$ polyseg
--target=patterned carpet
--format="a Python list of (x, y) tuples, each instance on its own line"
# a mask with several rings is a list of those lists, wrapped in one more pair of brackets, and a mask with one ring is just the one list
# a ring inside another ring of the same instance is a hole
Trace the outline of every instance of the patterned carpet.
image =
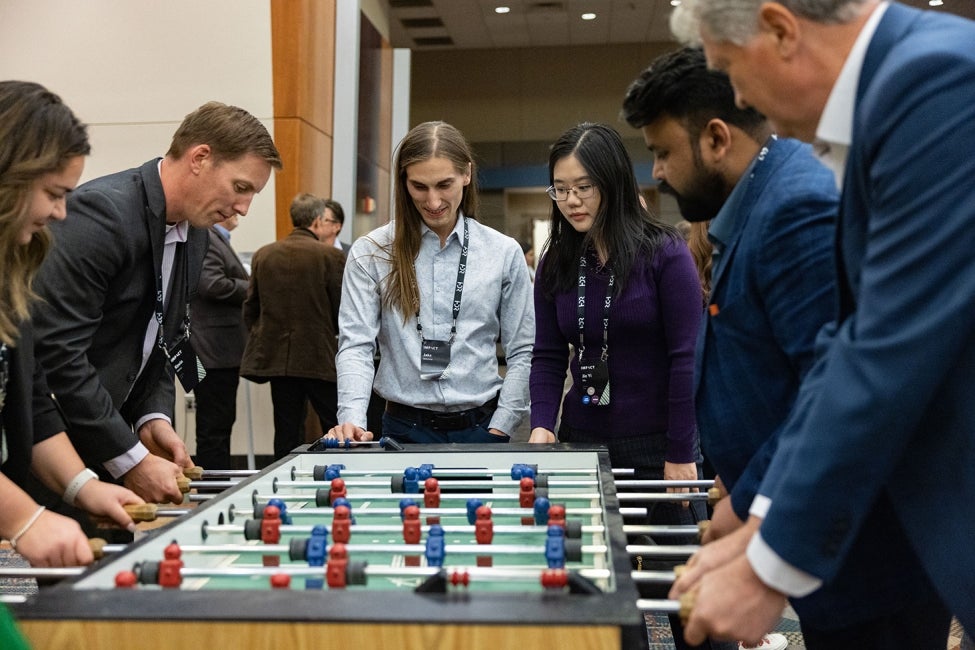
[[(0, 595), (29, 595), (37, 592), (38, 588), (36, 581), (32, 579), (14, 578), (0, 578)], [(0, 567), (25, 567), (30, 566), (21, 557), (21, 556), (10, 549), (8, 544), (4, 543), (0, 550)]]
[[(648, 628), (649, 642), (649, 650), (674, 650), (675, 646), (668, 619), (665, 615), (649, 614), (646, 617)], [(782, 618), (774, 631), (785, 635), (789, 642), (789, 650), (804, 650), (805, 646), (800, 629), (798, 620), (791, 608), (787, 608)]]

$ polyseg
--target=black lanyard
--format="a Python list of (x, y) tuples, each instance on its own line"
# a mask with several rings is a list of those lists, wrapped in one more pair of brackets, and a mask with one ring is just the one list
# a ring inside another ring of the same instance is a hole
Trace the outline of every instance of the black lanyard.
[[(585, 315), (587, 268), (586, 257), (584, 253), (580, 258), (578, 282), (578, 296), (577, 305), (579, 340), (578, 357), (581, 364), (585, 346), (584, 336), (585, 330)], [(611, 272), (608, 283), (603, 312), (603, 342), (600, 360), (605, 361), (608, 356), (608, 331), (609, 315), (615, 278), (615, 274)]]
[[(169, 359), (170, 355), (164, 334), (163, 325), (164, 316), (162, 267), (156, 277), (156, 298), (154, 316), (158, 326), (157, 345)], [(186, 304), (182, 326), (184, 338), (188, 339), (190, 334), (190, 326), (189, 279), (187, 254), (184, 249), (182, 258), (183, 264)], [(173, 267), (175, 266), (177, 250), (176, 246), (184, 242), (177, 242), (174, 247), (173, 258)], [(171, 266), (170, 275), (175, 271)], [(164, 242), (163, 256), (165, 256), (165, 244)]]
[(7, 391), (7, 384), (9, 377), (9, 352), (5, 343), (0, 343), (0, 411), (3, 408)]
[[(466, 272), (468, 258), (469, 238), (469, 230), (466, 215), (463, 222), (464, 228), (462, 251), (459, 262), (452, 309), (452, 324), (450, 338), (447, 342), (449, 345), (455, 338)], [(424, 340), (420, 317), (419, 304), (416, 309), (417, 330), (422, 341)]]

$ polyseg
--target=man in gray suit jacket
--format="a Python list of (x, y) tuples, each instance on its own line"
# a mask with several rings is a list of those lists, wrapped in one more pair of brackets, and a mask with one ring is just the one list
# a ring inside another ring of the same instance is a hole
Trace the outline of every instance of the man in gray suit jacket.
[(203, 263), (197, 294), (191, 305), (193, 321), (194, 348), (207, 371), (206, 375), (194, 389), (196, 401), (196, 464), (206, 468), (231, 468), (230, 444), (232, 431), (236, 416), (236, 399), (239, 381), (239, 369), (247, 334), (243, 323), (241, 307), (246, 295), (249, 275), (230, 243), (231, 232), (238, 224), (238, 215), (234, 216), (208, 229), (209, 247)]
[(280, 157), (266, 128), (254, 117), (242, 109), (211, 101), (188, 115), (177, 130), (167, 155), (136, 168), (89, 181), (71, 194), (66, 207), (71, 218), (52, 225), (55, 245), (39, 272), (34, 288), (41, 297), (34, 312), (36, 356), (47, 372), (49, 385), (62, 404), (70, 438), (87, 464), (114, 477), (148, 501), (182, 501), (176, 478), (192, 462), (173, 426), (175, 372), (187, 390), (191, 390), (200, 375), (192, 347), (188, 304), (196, 290), (207, 243), (206, 229), (237, 214), (246, 214), (254, 195), (266, 186), (272, 167), (281, 168)]

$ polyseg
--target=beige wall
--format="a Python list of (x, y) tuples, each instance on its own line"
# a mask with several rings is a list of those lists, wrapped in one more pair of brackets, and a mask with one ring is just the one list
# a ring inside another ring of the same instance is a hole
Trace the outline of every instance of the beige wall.
[[(268, 0), (168, 0), (164, 2), (131, 2), (127, 0), (86, 0), (83, 4), (68, 0), (20, 0), (0, 3), (0, 78), (30, 79), (44, 84), (60, 95), (90, 127), (92, 149), (82, 181), (138, 165), (167, 151), (172, 134), (185, 115), (210, 99), (244, 107), (272, 129), (272, 81)], [(273, 238), (275, 180), (273, 175), (263, 192), (257, 196), (234, 236), (239, 250), (251, 250)]]

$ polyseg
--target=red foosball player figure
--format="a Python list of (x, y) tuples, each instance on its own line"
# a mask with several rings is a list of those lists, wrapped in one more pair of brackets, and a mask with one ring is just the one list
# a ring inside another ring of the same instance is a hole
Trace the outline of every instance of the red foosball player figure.
[(159, 564), (158, 582), (160, 586), (168, 588), (178, 588), (181, 583), (181, 570), (183, 566), (181, 559), (181, 549), (175, 541), (164, 548), (164, 558)]
[(550, 526), (555, 525), (565, 529), (565, 507), (562, 505), (551, 505), (549, 509), (548, 525)]
[(329, 558), (326, 568), (326, 579), (327, 583), (330, 588), (345, 588), (346, 584), (346, 572), (348, 564), (348, 554), (345, 544), (341, 543), (334, 543), (329, 551)]
[(270, 584), (273, 589), (289, 589), (291, 582), (291, 576), (285, 573), (277, 573), (270, 576)]
[[(282, 523), (280, 517), (280, 511), (276, 506), (268, 505), (264, 509), (261, 521), (261, 539), (264, 544), (277, 544), (281, 536), (280, 528)], [(280, 556), (273, 554), (266, 554), (262, 556), (262, 562), (264, 566), (279, 566), (280, 562)]]
[[(489, 506), (483, 505), (476, 509), (475, 534), (475, 538), (478, 544), (490, 544), (493, 539), (493, 529), (492, 512)], [(477, 566), (486, 567), (492, 566), (492, 556), (477, 556)]]
[(336, 478), (331, 481), (331, 486), (329, 498), (329, 504), (333, 505), (336, 499), (347, 497), (347, 492), (344, 480), (340, 478)]
[[(429, 509), (440, 508), (441, 494), (438, 480), (433, 477), (425, 479), (424, 486), (424, 506)], [(429, 525), (440, 524), (440, 517), (435, 515), (431, 515), (426, 518), (426, 523)]]
[[(420, 511), (419, 507), (415, 505), (410, 505), (403, 509), (403, 538), (405, 543), (410, 544), (419, 544), (421, 539), (421, 525), (419, 517)], [(416, 554), (407, 554), (404, 558), (404, 562), (406, 566), (420, 566), (420, 556)]]
[(351, 533), (351, 512), (348, 506), (340, 505), (333, 508), (332, 535), (333, 543), (341, 543), (345, 544), (349, 542)]
[(281, 535), (280, 528), (281, 524), (280, 511), (276, 506), (265, 506), (261, 523), (261, 539), (264, 544), (278, 544)]
[[(519, 503), (521, 508), (533, 508), (536, 496), (535, 491), (535, 484), (534, 479), (526, 476), (520, 479), (519, 484), (520, 488), (519, 497)], [(530, 525), (534, 524), (534, 517), (530, 516), (522, 517), (522, 525)]]

